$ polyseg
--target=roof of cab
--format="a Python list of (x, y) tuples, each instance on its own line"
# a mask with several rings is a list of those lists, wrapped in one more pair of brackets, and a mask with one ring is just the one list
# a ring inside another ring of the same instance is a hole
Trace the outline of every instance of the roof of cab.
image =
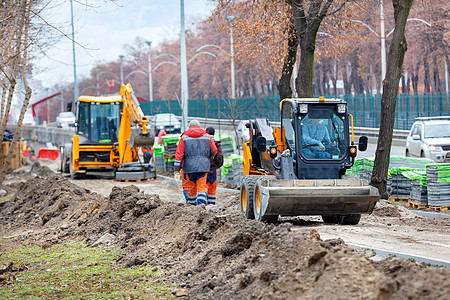
[(81, 95), (78, 100), (82, 102), (87, 102), (106, 103), (120, 102), (122, 101), (122, 97), (120, 95), (106, 96), (102, 97), (98, 96), (89, 96)]

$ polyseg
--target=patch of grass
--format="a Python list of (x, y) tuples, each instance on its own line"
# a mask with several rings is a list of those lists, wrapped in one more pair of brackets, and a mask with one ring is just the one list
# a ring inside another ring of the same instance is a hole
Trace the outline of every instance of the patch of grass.
[(0, 197), (0, 203), (5, 202), (10, 200), (14, 195), (15, 194), (11, 193), (3, 197)]
[(173, 299), (170, 291), (175, 286), (168, 286), (155, 280), (162, 274), (162, 269), (151, 266), (139, 266), (130, 268), (117, 264), (116, 260), (120, 255), (120, 249), (91, 248), (87, 247), (84, 242), (57, 244), (45, 249), (39, 246), (30, 246), (4, 251), (0, 255), (0, 265), (7, 265), (12, 262), (14, 267), (23, 270), (16, 272), (9, 272), (5, 274), (9, 279), (7, 285), (0, 286), (2, 299), (15, 298), (42, 298), (87, 299), (121, 299), (125, 298), (152, 299)]

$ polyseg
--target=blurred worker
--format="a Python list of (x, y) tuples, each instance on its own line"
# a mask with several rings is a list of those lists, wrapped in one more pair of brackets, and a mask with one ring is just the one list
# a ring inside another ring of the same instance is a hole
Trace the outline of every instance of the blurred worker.
[[(216, 205), (217, 176), (217, 169), (223, 165), (223, 156), (221, 146), (221, 141), (214, 141), (215, 145), (217, 149), (217, 153), (211, 161), (210, 164), (210, 171), (207, 176), (206, 182), (207, 192), (207, 204)], [(208, 127), (205, 131), (212, 137), (213, 137), (215, 133), (215, 129), (212, 127)]]
[(311, 121), (304, 124), (302, 130), (302, 148), (303, 156), (307, 158), (324, 159), (330, 159), (331, 157), (330, 153), (324, 151), (331, 145), (334, 146), (331, 142), (327, 128), (324, 125), (320, 124), (320, 119), (311, 119)]
[(149, 147), (142, 147), (141, 150), (143, 154), (144, 162), (146, 164), (148, 164), (150, 161), (153, 155), (153, 146)]
[(183, 176), (185, 176), (188, 184), (188, 203), (194, 205), (206, 204), (206, 177), (210, 170), (210, 160), (212, 160), (217, 153), (217, 149), (213, 140), (210, 135), (207, 134), (206, 131), (200, 128), (200, 124), (198, 120), (192, 120), (189, 124), (189, 129), (183, 133), (178, 145), (175, 157), (174, 170), (177, 174), (183, 167)]

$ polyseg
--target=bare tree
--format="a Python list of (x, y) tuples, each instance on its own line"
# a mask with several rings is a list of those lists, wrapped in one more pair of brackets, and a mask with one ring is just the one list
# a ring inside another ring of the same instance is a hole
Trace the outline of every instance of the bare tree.
[(390, 156), (390, 151), (392, 143), (393, 130), (395, 119), (395, 115), (396, 99), (398, 92), (399, 81), (402, 74), (402, 68), (407, 47), (405, 35), (405, 27), (412, 4), (414, 0), (393, 0), (395, 27), (392, 40), (389, 49), (387, 60), (387, 68), (386, 77), (383, 82), (383, 93), (381, 103), (381, 120), (377, 147), (376, 151), (373, 171), (371, 181), (371, 185), (377, 188), (383, 198), (387, 198), (386, 187)]
[(240, 111), (243, 109), (243, 105), (239, 103), (239, 99), (234, 99), (228, 98), (230, 99), (224, 99), (225, 104), (227, 108), (223, 113), (223, 115), (227, 118), (231, 120), (233, 129), (235, 134), (236, 145), (239, 151), (240, 147), (237, 131), (237, 126), (236, 122), (238, 119)]
[(31, 25), (30, 15), (34, 2), (30, 0), (23, 0), (18, 2), (6, 1), (2, 3), (7, 9), (2, 9), (0, 16), (3, 21), (0, 25), (2, 36), (4, 36), (6, 41), (1, 50), (2, 55), (1, 59), (2, 63), (0, 67), (1, 74), (6, 80), (3, 88), (2, 97), (2, 104), (0, 126), (0, 139), (2, 142), (10, 112), (13, 97), (16, 92), (17, 81), (21, 79), (25, 90), (25, 94), (17, 126), (5, 162), (0, 171), (0, 184), (2, 184), (9, 166), (20, 135), (22, 123), (32, 92), (31, 88), (27, 85), (28, 60), (29, 32)]

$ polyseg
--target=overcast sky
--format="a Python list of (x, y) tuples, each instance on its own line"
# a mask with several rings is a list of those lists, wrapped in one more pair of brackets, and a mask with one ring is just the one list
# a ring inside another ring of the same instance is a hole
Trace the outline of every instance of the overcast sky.
[[(74, 1), (75, 40), (86, 48), (76, 46), (77, 79), (88, 76), (91, 69), (97, 62), (117, 60), (120, 54), (125, 54), (124, 44), (133, 44), (136, 37), (141, 37), (145, 40), (151, 40), (155, 46), (166, 39), (173, 39), (178, 36), (180, 29), (180, 0), (117, 0), (113, 2), (106, 0), (88, 0), (87, 2), (95, 4), (96, 8), (89, 8)], [(45, 56), (35, 61), (36, 66), (34, 78), (41, 81), (44, 88), (49, 87), (56, 83), (68, 83), (73, 82), (73, 74), (72, 41), (64, 37), (60, 42), (48, 49)], [(59, 4), (47, 11), (45, 15), (47, 20), (53, 25), (60, 27), (62, 31), (71, 34), (70, 25), (70, 0), (55, 0), (54, 4)], [(208, 0), (184, 0), (185, 8), (186, 28), (191, 23), (205, 18), (210, 15), (214, 5)]]

